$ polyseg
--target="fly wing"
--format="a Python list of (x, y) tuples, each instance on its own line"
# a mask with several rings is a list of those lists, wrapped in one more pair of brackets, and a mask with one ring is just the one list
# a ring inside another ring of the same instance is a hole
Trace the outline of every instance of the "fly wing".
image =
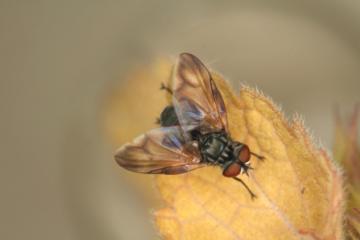
[(178, 174), (187, 172), (197, 168), (205, 166), (204, 164), (200, 163), (200, 156), (197, 149), (191, 145), (187, 145), (182, 135), (182, 131), (180, 127), (176, 126), (174, 127), (169, 127), (154, 129), (138, 137), (131, 143), (126, 144), (117, 151), (115, 158), (118, 164), (128, 170), (141, 173), (160, 174)]
[(214, 82), (209, 71), (199, 59), (193, 55), (188, 53), (182, 53), (173, 71), (173, 102), (180, 124), (185, 132), (199, 126), (217, 130), (227, 130), (227, 122), (225, 105), (220, 92)]

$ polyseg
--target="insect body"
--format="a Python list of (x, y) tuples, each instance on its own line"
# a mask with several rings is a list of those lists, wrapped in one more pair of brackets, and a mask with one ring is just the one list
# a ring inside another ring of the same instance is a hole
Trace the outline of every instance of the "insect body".
[(234, 177), (238, 175), (242, 169), (246, 172), (250, 167), (246, 164), (249, 160), (250, 156), (250, 152), (247, 146), (245, 145), (231, 140), (229, 136), (223, 131), (219, 132), (213, 132), (199, 136), (198, 143), (199, 141), (199, 150), (201, 155), (202, 161), (208, 164), (218, 165), (223, 168), (223, 175), (229, 177)]
[(248, 146), (232, 139), (229, 134), (225, 105), (223, 99), (212, 78), (210, 73), (198, 58), (188, 53), (182, 53), (179, 58), (174, 70), (172, 89), (162, 86), (171, 93), (173, 98), (172, 105), (167, 106), (161, 113), (159, 121), (161, 128), (154, 129), (137, 138), (132, 142), (121, 147), (116, 154), (115, 158), (119, 165), (131, 171), (154, 174), (180, 174), (209, 165), (221, 166), (224, 177), (231, 177), (240, 182), (244, 185), (252, 197), (256, 197), (243, 181), (236, 176), (242, 171), (246, 173), (250, 169), (249, 162), (251, 154), (261, 159), (264, 158), (251, 152)]
[[(262, 157), (250, 152), (249, 148), (245, 145), (241, 143), (233, 141), (227, 133), (223, 130), (216, 132), (212, 132), (205, 134), (201, 134), (201, 132), (196, 129), (190, 131), (191, 139), (198, 142), (198, 147), (201, 157), (202, 162), (211, 165), (220, 165), (224, 170), (223, 175), (229, 177), (236, 177), (242, 169), (246, 174), (248, 169), (250, 169), (248, 162), (251, 154), (253, 154), (262, 160), (264, 158)], [(163, 109), (157, 122), (163, 127), (176, 126), (180, 124), (176, 114), (175, 107), (172, 105), (168, 105)], [(167, 90), (171, 95), (173, 93), (170, 88), (163, 84), (162, 84), (160, 89)]]

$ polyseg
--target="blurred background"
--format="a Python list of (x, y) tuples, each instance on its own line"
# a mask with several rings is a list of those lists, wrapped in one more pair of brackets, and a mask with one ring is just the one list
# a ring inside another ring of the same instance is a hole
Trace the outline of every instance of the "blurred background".
[[(360, 99), (360, 2), (347, 0), (330, 1), (320, 0), (287, 1), (283, 0), (227, 1), (78, 1), (2, 1), (0, 3), (0, 102), (1, 109), (0, 134), (1, 157), (0, 164), (0, 239), (87, 239), (158, 239), (150, 218), (154, 202), (114, 163), (113, 154), (115, 147), (104, 132), (103, 109), (107, 98), (114, 88), (126, 84), (125, 77), (132, 68), (149, 63), (158, 56), (175, 57), (182, 51), (192, 52), (213, 68), (224, 75), (237, 90), (243, 83), (260, 89), (282, 107), (287, 116), (297, 113), (301, 114), (316, 139), (328, 149), (332, 147), (334, 124), (334, 107), (338, 106), (344, 114), (348, 113)], [(123, 111), (123, 118), (127, 118), (127, 113)]]

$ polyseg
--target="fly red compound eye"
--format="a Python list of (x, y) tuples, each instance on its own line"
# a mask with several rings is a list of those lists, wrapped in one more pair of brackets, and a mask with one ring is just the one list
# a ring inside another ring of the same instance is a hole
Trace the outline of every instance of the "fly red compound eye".
[(226, 177), (233, 177), (237, 176), (240, 172), (241, 171), (241, 167), (238, 163), (234, 162), (235, 163), (232, 163), (227, 167), (224, 169), (223, 174)]
[(239, 153), (239, 157), (238, 158), (240, 162), (245, 163), (249, 161), (250, 159), (250, 155), (251, 155), (249, 147), (247, 145), (243, 145), (243, 146)]

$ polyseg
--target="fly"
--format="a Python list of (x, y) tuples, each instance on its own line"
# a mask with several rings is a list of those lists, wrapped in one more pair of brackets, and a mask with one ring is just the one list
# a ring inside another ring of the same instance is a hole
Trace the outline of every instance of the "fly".
[(232, 178), (242, 183), (252, 198), (256, 197), (247, 185), (237, 176), (242, 172), (248, 174), (248, 170), (251, 169), (249, 162), (251, 155), (261, 159), (265, 158), (250, 151), (249, 147), (245, 144), (233, 140), (229, 133), (225, 105), (221, 94), (211, 76), (210, 72), (198, 58), (188, 53), (182, 53), (174, 69), (172, 79), (172, 88), (163, 84), (161, 88), (172, 94), (172, 104), (164, 108), (158, 121), (160, 128), (151, 130), (137, 138), (131, 143), (126, 144), (117, 151), (115, 158), (119, 165), (131, 171), (152, 174), (181, 174), (204, 166), (213, 165), (221, 167), (223, 176)]

